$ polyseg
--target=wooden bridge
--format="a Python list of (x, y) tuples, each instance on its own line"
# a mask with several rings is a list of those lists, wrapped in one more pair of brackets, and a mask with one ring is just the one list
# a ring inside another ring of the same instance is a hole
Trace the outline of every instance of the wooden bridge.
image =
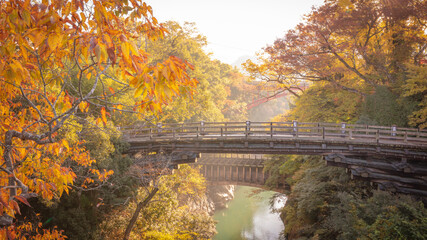
[[(179, 152), (212, 153), (267, 154), (323, 155), (329, 165), (345, 167), (350, 171), (353, 177), (366, 179), (378, 183), (385, 188), (403, 192), (427, 195), (427, 131), (418, 129), (351, 124), (317, 123), (283, 122), (208, 122), (173, 124), (160, 124), (150, 127), (136, 127), (122, 129), (126, 140), (130, 145), (129, 153), (147, 152), (164, 152), (168, 153)], [(221, 174), (221, 171), (211, 169), (212, 173)]]
[[(194, 163), (191, 165), (201, 166), (201, 173), (209, 183), (217, 185), (241, 185), (261, 188), (265, 188), (265, 183), (269, 176), (269, 173), (264, 171), (265, 161), (269, 159), (269, 158), (261, 154), (204, 154)], [(277, 186), (277, 191), (280, 191), (281, 186)]]
[[(374, 160), (357, 159), (346, 157), (340, 154), (331, 154), (324, 158), (327, 165), (334, 166), (345, 167), (352, 179), (357, 179), (366, 180), (376, 185), (379, 189), (388, 191), (427, 196), (427, 165), (414, 162), (397, 162), (389, 159), (383, 160), (378, 159)], [(279, 180), (274, 187), (267, 188), (265, 184), (271, 173), (264, 171), (265, 162), (269, 160), (270, 156), (266, 155), (240, 154), (203, 154), (193, 165), (201, 166), (201, 173), (208, 181), (208, 183), (218, 185), (241, 185), (262, 188), (282, 192), (288, 187), (285, 183), (285, 179)]]

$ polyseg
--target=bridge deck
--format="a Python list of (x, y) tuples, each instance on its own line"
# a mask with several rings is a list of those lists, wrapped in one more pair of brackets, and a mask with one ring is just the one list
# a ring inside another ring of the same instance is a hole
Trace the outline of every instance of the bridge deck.
[(427, 131), (418, 129), (349, 124), (280, 122), (223, 122), (219, 123), (205, 122), (198, 123), (168, 124), (149, 128), (141, 127), (123, 128), (124, 137), (131, 145), (130, 152), (147, 151), (189, 151), (213, 153), (255, 153), (278, 154), (325, 155), (333, 153), (340, 153), (352, 155), (368, 155), (389, 156), (422, 159), (427, 159)]

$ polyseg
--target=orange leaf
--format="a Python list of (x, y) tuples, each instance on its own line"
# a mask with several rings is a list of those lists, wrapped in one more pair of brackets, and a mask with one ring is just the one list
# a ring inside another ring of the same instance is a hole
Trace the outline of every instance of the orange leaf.
[(16, 201), (12, 200), (10, 202), (12, 206), (12, 209), (16, 210), (16, 211), (20, 216), (21, 214), (20, 209), (18, 203)]
[(110, 92), (113, 94), (115, 94), (115, 92), (113, 88), (111, 87), (109, 87)]
[(101, 109), (101, 113), (102, 121), (104, 124), (104, 126), (107, 122), (106, 113), (105, 107), (102, 107)]
[(0, 195), (0, 202), (4, 207), (8, 207), (8, 203), (4, 200), (2, 195)]
[(7, 239), (15, 239), (16, 235), (15, 237), (15, 232), (13, 231), (8, 230), (10, 229), (6, 229)]
[(48, 39), (48, 43), (49, 47), (51, 50), (55, 50), (60, 44), (62, 40), (61, 36), (56, 34), (52, 34), (50, 35), (49, 35)]

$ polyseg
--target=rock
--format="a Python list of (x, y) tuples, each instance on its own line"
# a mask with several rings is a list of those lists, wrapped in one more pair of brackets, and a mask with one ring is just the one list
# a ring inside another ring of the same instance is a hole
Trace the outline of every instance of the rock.
[(214, 205), (214, 209), (218, 210), (220, 209), (227, 208), (227, 203), (234, 198), (235, 185), (220, 185), (218, 186), (208, 186), (207, 188), (207, 192), (208, 200)]

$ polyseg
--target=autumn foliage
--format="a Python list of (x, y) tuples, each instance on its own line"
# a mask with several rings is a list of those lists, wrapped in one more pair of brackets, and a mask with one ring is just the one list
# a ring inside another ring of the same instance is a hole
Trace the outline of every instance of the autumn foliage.
[[(418, 81), (414, 84), (408, 84), (408, 78), (422, 78), (421, 74), (427, 53), (426, 35), (427, 9), (426, 1), (413, 0), (367, 1), (329, 0), (322, 5), (314, 9), (310, 14), (306, 15), (304, 20), (272, 44), (266, 47), (259, 57), (257, 62), (249, 61), (245, 63), (246, 70), (255, 78), (273, 86), (280, 90), (289, 91), (292, 86), (296, 87), (302, 83), (314, 86), (309, 95), (322, 98), (321, 104), (314, 104), (316, 114), (329, 106), (338, 106), (337, 102), (344, 102), (351, 98), (349, 109), (354, 108), (352, 102), (360, 102), (369, 95), (376, 93), (377, 89), (385, 86), (393, 94), (403, 96), (396, 105), (403, 109), (410, 104), (403, 104), (404, 100), (419, 102), (419, 95), (427, 93), (423, 90), (425, 84)], [(405, 115), (405, 119), (410, 114), (410, 125), (415, 126), (425, 127), (425, 102), (419, 104), (419, 110)], [(345, 112), (339, 112), (344, 120), (349, 121), (354, 120), (355, 112)], [(307, 104), (299, 110), (305, 111), (304, 115), (310, 115), (312, 108), (307, 108)], [(326, 118), (318, 118), (311, 121), (332, 121)], [(307, 117), (301, 121), (310, 121)], [(346, 97), (338, 99), (338, 95)], [(331, 112), (337, 112), (330, 107)], [(308, 101), (302, 100), (303, 105)], [(402, 99), (408, 96), (413, 98)], [(325, 95), (331, 96), (325, 99)], [(302, 95), (298, 92), (297, 97)]]
[[(282, 115), (276, 116), (272, 121), (285, 121), (296, 120), (304, 122), (354, 122), (362, 124), (427, 128), (427, 68), (425, 61), (427, 54), (427, 0), (326, 0), (323, 5), (316, 7), (293, 29), (264, 49), (256, 62), (246, 61), (245, 67), (252, 77), (265, 85), (285, 91), (301, 83), (307, 83), (308, 88), (294, 95), (290, 109)], [(384, 191), (378, 192), (365, 181), (355, 181), (342, 169), (326, 166), (322, 158), (314, 156), (275, 156), (266, 166), (264, 171), (270, 171), (270, 179), (266, 182), (273, 187), (284, 179), (289, 188), (286, 205), (281, 211), (285, 226), (286, 239), (426, 239), (427, 233), (426, 210), (421, 195), (414, 198)]]
[[(141, 36), (145, 36), (146, 41), (153, 41), (164, 36), (165, 30), (152, 15), (151, 7), (137, 0), (121, 1), (117, 0), (29, 1), (0, 1), (0, 142), (0, 165), (0, 223), (3, 227), (0, 231), (0, 239), (20, 237), (13, 220), (20, 211), (20, 204), (29, 205), (27, 197), (38, 196), (47, 201), (59, 198), (63, 193), (67, 193), (77, 177), (70, 166), (75, 164), (89, 168), (94, 162), (82, 146), (84, 141), (62, 130), (78, 121), (82, 124), (85, 114), (91, 111), (97, 118), (97, 124), (105, 125), (110, 112), (115, 111), (138, 112), (143, 114), (147, 112), (156, 113), (160, 112), (163, 105), (177, 95), (189, 95), (197, 82), (187, 75), (186, 69), (192, 67), (189, 63), (173, 56), (163, 61), (153, 62), (136, 39)], [(92, 174), (99, 183), (103, 181), (113, 172), (93, 170)], [(120, 97), (130, 92), (135, 99), (136, 104), (130, 105), (119, 102)]]

